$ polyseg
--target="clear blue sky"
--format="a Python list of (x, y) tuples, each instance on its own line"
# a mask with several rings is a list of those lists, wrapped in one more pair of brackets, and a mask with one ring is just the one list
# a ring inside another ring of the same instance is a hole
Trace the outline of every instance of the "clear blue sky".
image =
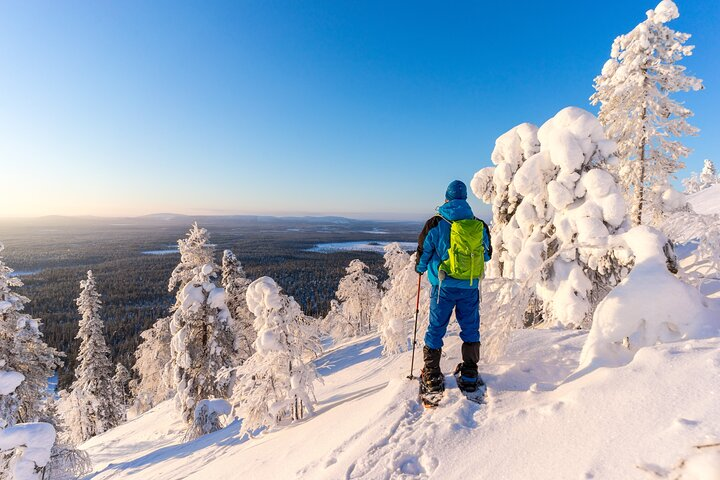
[[(61, 1), (3, 0), (0, 4), (0, 159), (3, 190), (0, 216), (59, 214), (132, 215), (164, 211), (183, 213), (334, 213), (376, 217), (419, 217), (429, 215), (441, 201), (446, 184), (455, 177), (468, 182), (476, 170), (488, 165), (495, 138), (519, 122), (529, 121), (539, 125), (568, 104), (588, 108), (593, 79), (608, 57), (613, 38), (632, 29), (658, 1), (451, 2), (387, 1)], [(704, 157), (720, 162), (720, 32), (720, 2), (716, 0), (678, 0), (681, 17), (669, 25), (691, 34), (696, 53), (684, 62), (691, 73), (704, 79), (706, 90), (684, 96), (702, 133), (686, 142), (695, 149), (682, 176), (700, 169)]]

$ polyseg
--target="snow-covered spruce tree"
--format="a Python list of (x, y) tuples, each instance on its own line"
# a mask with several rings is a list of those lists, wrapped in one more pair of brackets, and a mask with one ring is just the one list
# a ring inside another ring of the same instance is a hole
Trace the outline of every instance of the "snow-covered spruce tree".
[(247, 305), (246, 296), (247, 289), (251, 282), (246, 276), (241, 263), (230, 249), (223, 252), (222, 267), (222, 285), (225, 289), (226, 303), (234, 321), (235, 350), (237, 355), (236, 364), (240, 364), (252, 355), (254, 351), (252, 346), (255, 340), (255, 331), (253, 327), (254, 318)]
[(271, 427), (288, 418), (293, 421), (302, 418), (306, 412), (312, 414), (315, 401), (313, 383), (319, 379), (313, 361), (321, 352), (318, 329), (315, 323), (305, 315), (295, 300), (283, 294), (279, 286), (269, 277), (261, 277), (251, 283), (247, 291), (247, 304), (255, 316), (256, 341), (254, 346), (255, 352), (242, 366), (237, 367), (238, 377), (233, 399), (239, 406), (243, 419), (243, 430), (251, 432), (262, 426)]
[[(624, 265), (629, 261), (624, 252), (607, 248), (608, 235), (623, 232), (628, 225), (625, 203), (613, 176), (603, 168), (613, 160), (614, 142), (606, 139), (602, 127), (594, 116), (582, 109), (570, 107), (562, 110), (539, 129), (540, 151), (525, 161), (512, 178), (513, 188), (522, 198), (509, 222), (500, 233), (504, 243), (504, 275), (531, 289), (539, 305), (531, 311), (540, 316), (531, 323), (543, 322), (547, 325), (571, 327), (588, 326), (595, 306), (625, 273)], [(522, 293), (514, 292), (511, 297), (517, 297)]]
[(701, 184), (699, 176), (696, 172), (693, 172), (688, 178), (681, 180), (684, 187), (684, 193), (688, 195), (696, 193), (701, 190)]
[(177, 299), (170, 325), (170, 332), (172, 336), (169, 369), (175, 390), (175, 403), (184, 420), (189, 423), (193, 420), (196, 403), (201, 400), (216, 398), (227, 398), (234, 378), (228, 377), (221, 381), (216, 379), (216, 373), (231, 366), (234, 354), (234, 339), (232, 327), (232, 318), (226, 306), (224, 289), (216, 286), (211, 279), (217, 269), (216, 264), (208, 263), (199, 269), (194, 276), (177, 292)]
[[(40, 321), (23, 312), (25, 305), (30, 299), (16, 293), (14, 289), (23, 285), (19, 278), (11, 276), (13, 270), (6, 265), (0, 256), (0, 371), (14, 371), (23, 376), (23, 382), (9, 394), (0, 397), (0, 428), (6, 425), (12, 425), (19, 422), (35, 422), (43, 416), (46, 401), (50, 394), (47, 387), (47, 379), (52, 376), (55, 369), (62, 365), (59, 352), (47, 345), (42, 339), (42, 335), (39, 330)], [(5, 247), (0, 244), (0, 253)]]
[(605, 126), (608, 137), (617, 141), (617, 152), (620, 160), (617, 171), (622, 185), (631, 204), (631, 216), (634, 224), (656, 220), (660, 206), (652, 187), (664, 186), (675, 173), (684, 166), (680, 159), (687, 156), (690, 150), (676, 139), (683, 135), (694, 135), (698, 130), (686, 121), (693, 113), (681, 103), (671, 98), (670, 94), (680, 91), (701, 90), (702, 80), (685, 74), (685, 68), (677, 62), (692, 54), (693, 46), (684, 45), (691, 35), (670, 30), (666, 23), (679, 17), (677, 6), (670, 0), (662, 0), (655, 9), (647, 11), (647, 18), (630, 32), (615, 39), (611, 52), (611, 56), (594, 82), (596, 93), (591, 96), (592, 105), (600, 104), (599, 120)]
[(699, 179), (700, 183), (700, 188), (703, 189), (711, 186), (715, 184), (720, 183), (720, 179), (717, 174), (714, 164), (711, 160), (705, 158), (703, 170), (701, 171)]
[[(408, 325), (408, 321), (414, 318), (418, 284), (418, 275), (415, 270), (416, 254), (410, 255), (396, 242), (385, 246), (385, 266), (388, 272), (388, 278), (383, 285), (385, 291), (381, 299), (379, 310), (380, 314), (379, 331), (384, 354), (392, 354), (404, 351), (408, 348), (410, 332)], [(422, 276), (421, 282), (420, 303), (418, 325), (418, 338), (422, 340), (428, 321), (430, 287), (426, 276)]]
[(58, 407), (67, 427), (68, 438), (72, 444), (78, 444), (117, 425), (122, 421), (124, 407), (118, 404), (112, 379), (114, 371), (110, 358), (110, 351), (104, 339), (104, 324), (100, 316), (101, 302), (92, 271), (88, 271), (86, 280), (80, 282), (81, 292), (76, 301), (80, 315), (79, 328), (76, 338), (81, 341), (77, 358), (78, 365), (75, 371), (75, 379), (70, 388), (70, 392), (61, 392), (61, 400)]
[[(229, 377), (224, 381), (216, 381), (217, 372), (232, 365), (234, 354), (234, 343), (232, 318), (225, 303), (225, 292), (212, 281), (220, 269), (214, 262), (214, 251), (206, 230), (194, 223), (185, 239), (178, 240), (178, 244), (181, 260), (172, 272), (168, 287), (170, 291), (177, 288), (176, 300), (169, 324), (169, 332), (171, 336), (169, 358), (163, 376), (173, 392), (176, 406), (185, 422), (192, 423), (196, 402), (205, 399), (227, 397), (233, 378)], [(165, 334), (162, 323), (153, 336), (159, 339)], [(152, 346), (148, 344), (148, 366), (153, 369), (151, 353)]]
[(180, 263), (176, 266), (171, 274), (168, 285), (168, 291), (172, 292), (175, 288), (181, 289), (196, 276), (205, 265), (210, 265), (214, 268), (212, 274), (216, 274), (219, 269), (214, 261), (214, 250), (213, 246), (208, 244), (209, 238), (207, 230), (198, 226), (196, 222), (191, 227), (186, 238), (177, 240), (179, 251), (181, 258)]
[(357, 259), (351, 261), (346, 270), (346, 275), (340, 280), (336, 294), (339, 303), (331, 304), (331, 311), (326, 319), (326, 323), (332, 336), (336, 341), (370, 332), (373, 328), (372, 323), (372, 316), (375, 312), (381, 296), (376, 277), (368, 272), (368, 266), (361, 261)]
[[(537, 138), (537, 126), (527, 123), (523, 123), (513, 128), (498, 138), (491, 156), (491, 161), (495, 166), (482, 169), (476, 173), (471, 183), (471, 188), (476, 196), (488, 204), (492, 205), (493, 219), (491, 230), (491, 235), (494, 255), (486, 267), (486, 275), (491, 278), (509, 275), (513, 268), (512, 262), (508, 265), (501, 231), (509, 222), (522, 198), (515, 189), (512, 180), (515, 173), (526, 160), (539, 151), (539, 142)], [(508, 272), (503, 272), (507, 266)]]
[(54, 397), (50, 396), (47, 400), (45, 406), (45, 414), (41, 421), (53, 425), (57, 435), (55, 443), (52, 448), (50, 456), (50, 460), (44, 468), (44, 478), (62, 480), (74, 480), (88, 473), (92, 470), (92, 463), (87, 452), (79, 449), (72, 445), (69, 441), (67, 433), (67, 427), (62, 417), (57, 411), (57, 403)]
[(130, 403), (131, 399), (129, 388), (130, 374), (126, 367), (120, 363), (116, 363), (115, 373), (113, 377), (113, 385), (115, 397), (118, 404), (122, 406), (123, 419), (125, 418), (126, 410)]
[(164, 377), (165, 370), (170, 361), (170, 344), (172, 337), (169, 326), (171, 317), (158, 319), (153, 326), (140, 334), (142, 340), (135, 353), (136, 360), (133, 368), (138, 378), (130, 381), (129, 387), (132, 393), (133, 402), (128, 412), (131, 417), (141, 414), (163, 401), (167, 400), (172, 397), (171, 379)]

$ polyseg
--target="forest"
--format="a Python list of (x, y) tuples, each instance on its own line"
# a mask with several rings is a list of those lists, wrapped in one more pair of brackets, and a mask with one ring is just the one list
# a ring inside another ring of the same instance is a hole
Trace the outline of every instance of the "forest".
[(154, 215), (127, 219), (51, 217), (29, 220), (4, 220), (0, 225), (0, 240), (6, 247), (2, 254), (6, 263), (14, 269), (25, 285), (17, 291), (31, 299), (25, 310), (42, 321), (42, 331), (48, 344), (66, 354), (63, 367), (58, 373), (58, 390), (67, 387), (71, 383), (79, 340), (75, 340), (79, 317), (75, 301), (79, 293), (79, 283), (90, 268), (94, 273), (103, 304), (101, 316), (105, 322), (113, 362), (121, 362), (130, 370), (134, 362), (134, 353), (140, 340), (139, 334), (168, 313), (174, 301), (174, 293), (168, 291), (168, 279), (179, 258), (178, 253), (146, 254), (142, 252), (171, 250), (195, 220), (208, 230), (219, 263), (224, 249), (232, 249), (251, 279), (266, 275), (275, 279), (282, 289), (297, 300), (307, 315), (318, 317), (325, 315), (347, 266), (355, 258), (362, 260), (381, 281), (386, 277), (382, 255), (374, 252), (346, 251), (323, 253), (307, 251), (318, 243), (352, 241), (416, 241), (421, 223), (364, 221), (333, 217), (270, 217), (242, 216), (193, 218), (179, 215)]

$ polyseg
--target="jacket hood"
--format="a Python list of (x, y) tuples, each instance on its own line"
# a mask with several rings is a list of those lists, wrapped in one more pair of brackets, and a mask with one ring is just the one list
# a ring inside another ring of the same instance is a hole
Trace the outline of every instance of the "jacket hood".
[(447, 220), (451, 221), (475, 218), (470, 206), (466, 200), (456, 199), (445, 203), (438, 208), (438, 213)]

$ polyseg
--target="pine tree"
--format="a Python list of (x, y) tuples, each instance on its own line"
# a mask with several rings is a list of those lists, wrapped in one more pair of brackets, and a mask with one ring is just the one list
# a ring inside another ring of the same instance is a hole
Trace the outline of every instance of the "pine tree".
[(702, 171), (701, 171), (699, 180), (701, 185), (700, 188), (705, 188), (720, 182), (713, 162), (708, 159), (704, 159), (704, 166)]
[[(408, 321), (414, 318), (419, 275), (415, 272), (416, 254), (411, 255), (404, 251), (396, 241), (385, 247), (385, 266), (388, 272), (388, 278), (383, 284), (385, 291), (381, 299), (379, 308), (380, 316), (380, 337), (383, 348), (383, 354), (392, 354), (404, 351), (408, 348), (408, 341), (410, 333), (408, 326)], [(418, 338), (423, 338), (425, 330), (427, 326), (429, 310), (429, 296), (430, 286), (425, 275), (421, 280)]]
[[(175, 268), (169, 286), (179, 286), (170, 326), (171, 340), (169, 361), (167, 371), (175, 391), (175, 403), (185, 422), (192, 423), (196, 403), (202, 399), (225, 398), (229, 395), (228, 388), (233, 382), (232, 377), (217, 381), (216, 376), (219, 372), (232, 366), (234, 353), (233, 321), (225, 302), (225, 291), (215, 285), (211, 279), (220, 270), (213, 260), (212, 247), (208, 245), (207, 231), (194, 224), (186, 239), (178, 241), (182, 262)], [(197, 265), (201, 261), (206, 261), (205, 265)]]
[(247, 303), (254, 315), (257, 338), (254, 346), (255, 352), (238, 370), (239, 376), (233, 399), (239, 405), (244, 419), (243, 428), (248, 432), (262, 426), (273, 426), (285, 419), (298, 420), (308, 413), (313, 414), (314, 395), (313, 384), (318, 378), (313, 361), (321, 352), (318, 329), (314, 322), (305, 315), (295, 300), (281, 293), (280, 287), (270, 277), (261, 277), (250, 284), (247, 293)]
[(92, 271), (88, 271), (86, 280), (80, 282), (81, 292), (76, 301), (81, 318), (76, 338), (81, 341), (77, 359), (78, 365), (75, 371), (75, 379), (70, 388), (70, 392), (61, 392), (60, 410), (68, 427), (68, 434), (72, 443), (78, 444), (119, 424), (122, 419), (122, 410), (117, 406), (112, 379), (114, 371), (110, 358), (110, 350), (106, 344), (103, 331), (104, 325), (99, 313), (101, 306), (100, 294), (97, 292), (95, 279)]
[(138, 378), (130, 381), (129, 387), (132, 393), (133, 403), (129, 413), (134, 416), (141, 414), (163, 401), (168, 400), (173, 394), (171, 377), (165, 375), (166, 367), (170, 361), (170, 344), (172, 337), (169, 326), (171, 317), (158, 319), (153, 326), (140, 334), (142, 340), (135, 353), (136, 360), (133, 368)]
[(202, 228), (195, 222), (188, 233), (187, 238), (178, 240), (179, 252), (181, 256), (180, 262), (174, 269), (169, 280), (168, 289), (171, 292), (177, 288), (181, 289), (196, 276), (205, 265), (211, 265), (213, 268), (212, 275), (217, 274), (218, 268), (214, 261), (214, 251), (213, 246), (208, 244), (209, 237), (206, 229)]
[(341, 302), (330, 311), (333, 315), (333, 325), (329, 325), (333, 338), (337, 340), (359, 335), (372, 331), (372, 317), (375, 312), (381, 296), (376, 277), (368, 272), (368, 266), (361, 261), (357, 259), (351, 261), (346, 270), (346, 275), (340, 280), (336, 294), (337, 299)]
[(254, 318), (247, 305), (246, 296), (247, 289), (251, 282), (247, 277), (240, 262), (230, 249), (223, 252), (222, 267), (222, 285), (225, 289), (226, 295), (226, 303), (234, 321), (235, 349), (237, 353), (236, 363), (241, 364), (254, 353), (252, 345), (255, 340), (255, 331), (253, 327)]
[[(11, 275), (13, 270), (6, 265), (0, 256), (0, 371), (15, 371), (25, 378), (12, 394), (4, 395), (0, 398), (0, 427), (21, 422), (34, 422), (43, 416), (44, 406), (49, 394), (46, 381), (53, 375), (54, 370), (61, 366), (60, 353), (46, 344), (43, 340), (39, 329), (40, 321), (23, 312), (25, 305), (31, 300), (13, 291), (23, 285), (20, 279)], [(0, 253), (5, 247), (0, 244)]]
[(608, 136), (616, 141), (620, 160), (618, 170), (622, 185), (631, 200), (631, 215), (635, 225), (658, 216), (657, 210), (661, 208), (656, 194), (669, 180), (684, 165), (680, 159), (687, 156), (691, 150), (676, 139), (683, 135), (694, 135), (698, 130), (686, 121), (693, 113), (681, 103), (669, 97), (674, 92), (702, 89), (702, 80), (685, 74), (685, 67), (677, 64), (683, 58), (692, 54), (693, 46), (685, 45), (691, 35), (674, 31), (664, 24), (679, 17), (678, 9), (671, 0), (663, 0), (655, 9), (647, 11), (647, 18), (630, 32), (615, 39), (610, 58), (603, 67), (601, 75), (595, 78), (594, 86), (596, 93), (591, 96), (592, 105), (600, 104), (599, 120), (605, 126)]
[(113, 379), (114, 396), (119, 407), (121, 406), (123, 419), (125, 419), (126, 414), (126, 410), (131, 400), (129, 388), (130, 374), (126, 367), (120, 363), (117, 362)]

